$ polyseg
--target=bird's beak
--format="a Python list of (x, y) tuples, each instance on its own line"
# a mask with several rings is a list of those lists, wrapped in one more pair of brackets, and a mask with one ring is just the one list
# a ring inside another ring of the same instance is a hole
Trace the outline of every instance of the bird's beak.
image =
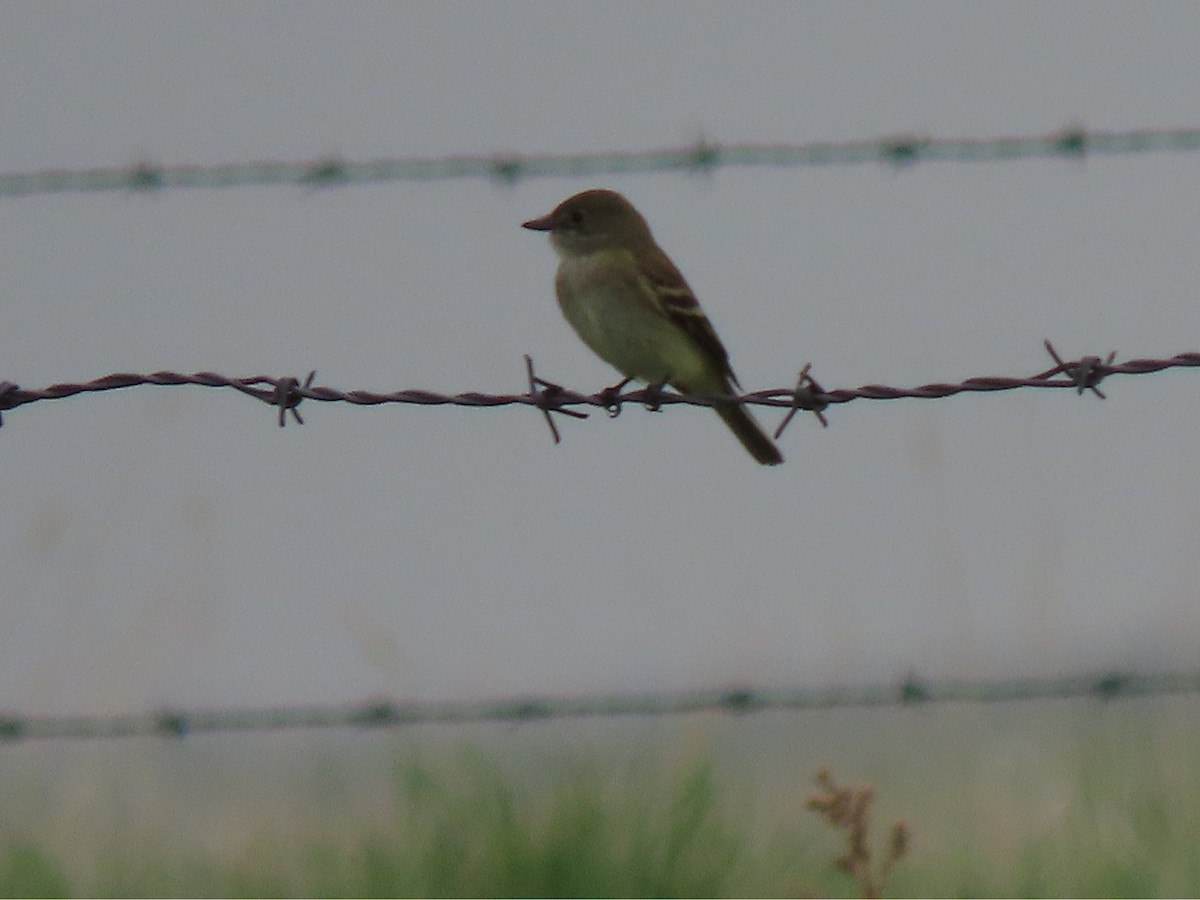
[(547, 232), (552, 230), (551, 214), (534, 219), (522, 223), (522, 227), (531, 230)]

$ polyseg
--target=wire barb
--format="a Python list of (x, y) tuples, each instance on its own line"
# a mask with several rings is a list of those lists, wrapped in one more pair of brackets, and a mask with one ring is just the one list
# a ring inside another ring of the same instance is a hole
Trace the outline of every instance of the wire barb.
[[(298, 406), (305, 397), (300, 388), (300, 383), (295, 377), (285, 377), (278, 380), (269, 402), (278, 408), (278, 427), (283, 428), (286, 424), (286, 415), (289, 409), (298, 424), (303, 425), (304, 421), (298, 411)], [(311, 388), (317, 370), (310, 370), (303, 384), (303, 388), (306, 392)]]
[(164, 186), (164, 173), (162, 168), (146, 161), (142, 161), (134, 165), (129, 173), (128, 187), (135, 191), (158, 191)]
[(536, 376), (531, 355), (524, 355), (529, 387), (528, 397), (533, 405), (540, 409), (551, 432), (555, 445), (561, 443), (561, 436), (551, 416), (551, 412), (558, 412), (575, 418), (586, 419), (588, 414), (562, 407), (563, 395), (567, 393), (562, 386), (545, 380)]
[(308, 170), (301, 178), (301, 182), (311, 187), (326, 187), (341, 184), (347, 180), (346, 170), (347, 162), (335, 157), (326, 157), (312, 163)]
[(1050, 371), (1056, 373), (1066, 373), (1076, 386), (1078, 395), (1082, 395), (1085, 389), (1090, 390), (1103, 400), (1108, 398), (1098, 387), (1099, 382), (1110, 373), (1117, 351), (1112, 351), (1102, 360), (1097, 356), (1085, 356), (1074, 362), (1067, 363), (1062, 360), (1049, 340), (1044, 340), (1044, 346), (1057, 364), (1056, 369)]
[(811, 363), (806, 363), (800, 371), (795, 387), (792, 392), (792, 405), (774, 433), (775, 441), (780, 438), (798, 410), (803, 409), (813, 412), (823, 428), (828, 428), (828, 421), (823, 412), (829, 406), (829, 401), (824, 398), (825, 391), (810, 375)]

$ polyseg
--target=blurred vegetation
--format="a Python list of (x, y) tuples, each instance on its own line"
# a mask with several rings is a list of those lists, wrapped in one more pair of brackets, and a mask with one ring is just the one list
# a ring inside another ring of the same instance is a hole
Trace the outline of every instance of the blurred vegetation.
[(871, 896), (1200, 896), (1200, 855), (1194, 850), (1200, 810), (1200, 700), (1174, 700), (1036, 704), (792, 715), (780, 713), (490, 728), (305, 735), (291, 734), (65, 744), (28, 742), (0, 746), (0, 896)]

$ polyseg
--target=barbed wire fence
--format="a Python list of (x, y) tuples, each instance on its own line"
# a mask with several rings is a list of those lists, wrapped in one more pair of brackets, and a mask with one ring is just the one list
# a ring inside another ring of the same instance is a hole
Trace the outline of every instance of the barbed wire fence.
[[(481, 178), (512, 185), (525, 178), (672, 171), (710, 172), (722, 167), (888, 164), (899, 167), (925, 162), (989, 162), (1200, 150), (1200, 128), (1089, 131), (1073, 125), (1053, 134), (990, 138), (940, 138), (904, 136), (872, 140), (771, 145), (719, 144), (704, 140), (683, 148), (609, 153), (468, 155), (355, 162), (332, 157), (308, 161), (276, 161), (203, 165), (158, 165), (143, 161), (132, 166), (0, 174), (0, 198), (69, 192), (142, 191), (288, 184), (310, 188), (398, 181)], [(1100, 675), (982, 682), (925, 682), (913, 674), (897, 684), (844, 688), (786, 690), (745, 688), (659, 694), (564, 697), (535, 696), (480, 701), (435, 703), (371, 700), (362, 703), (253, 709), (161, 710), (152, 713), (104, 716), (59, 716), (0, 714), (0, 741), (119, 738), (293, 729), (372, 728), (441, 723), (500, 722), (515, 724), (559, 719), (872, 707), (954, 703), (986, 703), (1079, 698), (1102, 700), (1200, 693), (1200, 673), (1149, 674), (1111, 672)], [(525, 357), (527, 390), (517, 393), (340, 390), (314, 384), (316, 375), (231, 377), (211, 372), (114, 373), (88, 382), (65, 382), (31, 390), (0, 380), (0, 415), (31, 403), (140, 386), (197, 386), (231, 389), (273, 406), (279, 427), (290, 417), (303, 425), (299, 407), (304, 400), (366, 406), (401, 404), (471, 407), (529, 406), (541, 411), (557, 444), (560, 438), (552, 413), (586, 419), (589, 407), (615, 416), (629, 403), (657, 410), (674, 404), (712, 406), (729, 398), (676, 393), (658, 386), (627, 390), (624, 383), (591, 394), (572, 390), (539, 377)], [(1060, 387), (1105, 398), (1099, 383), (1114, 376), (1151, 374), (1172, 369), (1200, 367), (1200, 351), (1116, 362), (1116, 353), (1065, 360), (1045, 341), (1053, 366), (1029, 376), (983, 376), (906, 388), (874, 384), (826, 391), (805, 364), (793, 386), (739, 394), (738, 402), (787, 410), (776, 437), (788, 426), (797, 411), (811, 411), (824, 426), (828, 408), (856, 400), (937, 399), (964, 394)]]
[[(210, 372), (184, 373), (161, 371), (145, 374), (115, 373), (87, 382), (65, 382), (38, 389), (24, 389), (10, 381), (0, 381), (0, 425), (4, 425), (3, 413), (32, 403), (140, 386), (197, 386), (232, 389), (277, 408), (277, 424), (284, 427), (289, 411), (296, 422), (304, 424), (298, 408), (304, 400), (345, 403), (354, 406), (393, 404), (486, 408), (527, 405), (542, 411), (556, 444), (561, 437), (550, 414), (559, 413), (580, 419), (589, 416), (575, 407), (600, 408), (615, 418), (627, 404), (637, 404), (653, 410), (679, 404), (710, 407), (730, 400), (727, 396), (682, 394), (656, 386), (626, 390), (626, 381), (592, 394), (571, 390), (536, 376), (531, 357), (525, 356), (528, 389), (521, 393), (494, 393), (472, 392), (448, 394), (424, 390), (403, 390), (387, 393), (359, 390), (345, 391), (313, 384), (317, 372), (309, 372), (306, 378), (259, 376), (236, 378)], [(1200, 352), (1183, 352), (1168, 358), (1146, 358), (1115, 362), (1115, 350), (1103, 357), (1085, 356), (1066, 362), (1048, 340), (1043, 342), (1055, 365), (1031, 376), (979, 376), (952, 383), (938, 382), (907, 388), (873, 384), (827, 391), (812, 377), (810, 365), (803, 366), (794, 386), (756, 391), (734, 396), (742, 404), (787, 409), (787, 414), (774, 434), (780, 436), (798, 410), (812, 411), (823, 426), (828, 424), (825, 412), (830, 406), (858, 400), (941, 399), (964, 393), (991, 393), (1021, 389), (1067, 388), (1081, 394), (1087, 390), (1104, 399), (1099, 383), (1115, 375), (1146, 375), (1179, 368), (1200, 368)]]
[(984, 682), (925, 682), (912, 674), (897, 684), (821, 689), (775, 689), (739, 688), (672, 693), (569, 697), (535, 696), (463, 702), (408, 702), (378, 699), (355, 704), (280, 707), (257, 709), (161, 710), (152, 713), (102, 716), (42, 716), (0, 715), (0, 743), (31, 740), (108, 739), (157, 736), (179, 738), (194, 734), (347, 728), (369, 729), (438, 724), (493, 723), (521, 724), (570, 719), (688, 715), (700, 713), (747, 714), (758, 712), (916, 706), (953, 703), (988, 703), (1080, 699), (1108, 702), (1124, 699), (1200, 693), (1200, 672), (1146, 674), (1112, 672), (1099, 675)]
[(1200, 128), (1142, 129), (1126, 131), (1091, 131), (1074, 124), (1051, 134), (984, 138), (905, 135), (876, 139), (790, 144), (720, 143), (702, 139), (688, 146), (668, 149), (564, 154), (489, 154), (355, 161), (329, 156), (307, 161), (273, 161), (164, 165), (143, 161), (127, 166), (0, 174), (0, 197), (73, 192), (154, 191), (182, 188), (219, 188), (289, 184), (308, 188), (388, 182), (482, 178), (510, 185), (529, 178), (678, 171), (709, 172), (726, 167), (781, 167), (880, 164), (906, 167), (929, 162), (998, 162), (1044, 158), (1082, 159), (1086, 157), (1200, 150)]

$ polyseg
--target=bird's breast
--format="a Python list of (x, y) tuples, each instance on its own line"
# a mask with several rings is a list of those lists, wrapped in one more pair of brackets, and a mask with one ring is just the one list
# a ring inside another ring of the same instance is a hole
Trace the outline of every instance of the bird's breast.
[(624, 375), (651, 383), (710, 383), (713, 378), (710, 363), (686, 333), (662, 314), (651, 295), (649, 283), (641, 277), (632, 255), (593, 254), (585, 257), (561, 261), (556, 280), (556, 294), (563, 315), (579, 336), (594, 352)]

